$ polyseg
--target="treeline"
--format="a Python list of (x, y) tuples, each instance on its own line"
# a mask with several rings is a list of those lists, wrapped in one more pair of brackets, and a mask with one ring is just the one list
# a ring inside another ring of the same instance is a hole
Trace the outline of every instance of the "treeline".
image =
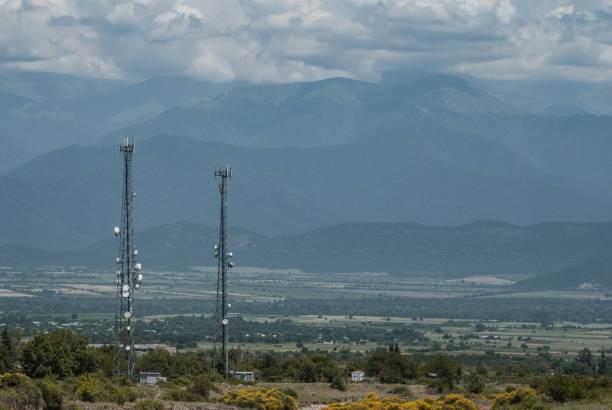
[[(427, 384), (436, 391), (481, 394), (491, 389), (491, 385), (510, 383), (529, 385), (548, 400), (563, 401), (598, 397), (604, 390), (609, 392), (612, 363), (603, 349), (597, 355), (585, 348), (575, 359), (554, 358), (546, 353), (509, 359), (494, 353), (480, 355), (451, 357), (447, 355), (405, 355), (396, 344), (390, 344), (388, 348), (365, 354), (339, 350), (333, 353), (315, 352), (304, 349), (300, 352), (248, 352), (233, 348), (230, 352), (230, 368), (234, 370), (249, 370), (254, 372), (257, 380), (275, 382), (329, 383), (331, 389), (345, 390), (349, 371), (362, 369), (368, 377), (382, 383), (404, 384), (411, 383)], [(125, 379), (112, 377), (114, 346), (90, 347), (88, 338), (65, 329), (35, 335), (31, 340), (24, 342), (18, 329), (9, 329), (5, 327), (0, 334), (0, 375), (0, 404), (15, 408), (42, 407), (53, 409), (69, 408), (66, 404), (74, 400), (93, 402), (113, 402), (121, 404), (136, 401), (147, 403), (146, 391)], [(144, 371), (160, 371), (169, 381), (161, 384), (163, 399), (177, 401), (208, 401), (210, 393), (221, 380), (212, 370), (211, 352), (195, 354), (175, 354), (159, 349), (137, 357), (135, 374)], [(394, 388), (395, 394), (403, 394), (402, 388)], [(508, 400), (513, 400), (513, 393), (508, 392)], [(550, 376), (551, 369), (556, 372), (556, 376)], [(286, 394), (295, 396), (295, 392), (287, 391)]]
[[(230, 318), (230, 325), (232, 330), (229, 335), (231, 343), (269, 343), (273, 344), (289, 342), (298, 343), (333, 342), (341, 345), (350, 342), (354, 343), (363, 340), (388, 344), (393, 342), (412, 343), (426, 342), (427, 339), (422, 332), (417, 330), (409, 323), (395, 325), (390, 331), (388, 323), (380, 325), (374, 324), (337, 324), (321, 326), (313, 325), (304, 325), (288, 319), (273, 319), (261, 321), (247, 320), (240, 317)], [(136, 328), (136, 338), (143, 343), (171, 343), (181, 346), (195, 346), (195, 342), (203, 339), (202, 329), (210, 329), (209, 338), (214, 328), (214, 319), (207, 316), (179, 316), (165, 319), (157, 319), (146, 322), (139, 322)]]
[[(253, 302), (233, 301), (232, 311), (252, 315), (339, 315), (346, 316), (351, 315), (412, 318), (431, 317), (459, 319), (491, 320), (548, 323), (562, 321), (590, 323), (612, 317), (612, 305), (609, 301), (593, 299), (565, 299), (560, 304), (558, 299), (548, 298), (484, 298), (472, 297), (450, 298), (408, 298), (388, 296), (382, 292), (378, 297), (322, 299), (302, 299), (290, 298), (274, 302)], [(30, 298), (16, 298), (6, 297), (0, 298), (0, 308), (4, 313), (5, 324), (14, 324), (26, 320), (33, 315), (42, 315), (47, 316), (52, 312), (69, 316), (75, 312), (82, 313), (114, 313), (114, 300), (106, 298), (87, 297), (76, 295), (60, 295), (48, 292), (44, 297), (37, 298), (34, 304)], [(198, 312), (213, 314), (214, 310), (214, 301), (198, 298), (164, 298), (146, 299), (138, 300), (138, 316), (169, 314), (184, 314)]]
[(382, 293), (377, 297), (361, 298), (357, 300), (350, 298), (324, 299), (298, 299), (290, 298), (280, 301), (265, 303), (255, 303), (248, 306), (238, 305), (236, 310), (250, 314), (303, 315), (366, 315), (382, 317), (437, 318), (534, 322), (548, 324), (554, 322), (565, 321), (581, 323), (591, 323), (612, 317), (612, 305), (609, 301), (590, 299), (563, 299), (562, 304), (558, 299), (548, 298), (495, 298), (494, 296), (485, 298), (468, 297), (446, 298), (411, 298), (393, 297)]

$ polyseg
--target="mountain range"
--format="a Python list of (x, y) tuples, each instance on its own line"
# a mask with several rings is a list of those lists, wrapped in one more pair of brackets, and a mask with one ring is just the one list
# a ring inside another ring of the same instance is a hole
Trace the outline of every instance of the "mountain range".
[[(213, 174), (213, 167), (230, 164), (234, 171), (230, 194), (230, 223), (267, 235), (295, 233), (337, 223), (364, 221), (413, 221), (433, 225), (460, 224), (480, 219), (503, 220), (521, 224), (535, 223), (544, 220), (576, 221), (607, 219), (612, 211), (608, 201), (586, 193), (570, 184), (563, 184), (528, 166), (499, 144), (472, 136), (440, 133), (432, 136), (413, 134), (408, 138), (383, 137), (351, 144), (312, 148), (287, 147), (279, 148), (240, 147), (171, 136), (159, 136), (138, 142), (134, 156), (135, 224), (142, 228), (184, 220), (215, 226), (218, 218), (218, 195)], [(42, 155), (29, 163), (0, 177), (0, 222), (4, 228), (0, 233), (0, 244), (15, 242), (44, 248), (76, 249), (101, 237), (119, 222), (120, 210), (121, 162), (117, 147), (88, 147), (73, 146)]]
[[(134, 171), (136, 226), (142, 230), (184, 221), (216, 227), (219, 200), (212, 168), (229, 165), (234, 169), (230, 197), (230, 224), (265, 238), (288, 238), (327, 226), (342, 224), (412, 221), (421, 225), (458, 226), (477, 220), (498, 220), (523, 226), (549, 221), (590, 222), (612, 219), (612, 193), (608, 188), (608, 176), (612, 171), (612, 117), (589, 115), (536, 115), (501, 101), (467, 80), (446, 74), (372, 84), (341, 78), (306, 83), (249, 85), (229, 84), (220, 85), (177, 78), (156, 79), (130, 86), (113, 82), (75, 82), (63, 76), (54, 77), (57, 87), (44, 88), (41, 78), (0, 79), (0, 112), (3, 173), (0, 177), (0, 246), (12, 244), (67, 252), (79, 250), (105, 236), (120, 220), (121, 160), (115, 144), (126, 134), (137, 138)], [(538, 265), (535, 260), (518, 266), (550, 272), (607, 255), (596, 254), (569, 260), (557, 266)], [(328, 257), (326, 270), (370, 266), (357, 257), (334, 264)], [(398, 250), (394, 257), (400, 260), (388, 270), (402, 272), (409, 265)], [(324, 269), (311, 264), (314, 256), (305, 252), (302, 262), (311, 269)], [(476, 264), (460, 272), (479, 270)], [(498, 269), (485, 264), (483, 270)]]
[[(337, 272), (388, 272), (394, 275), (443, 278), (457, 278), (475, 275), (521, 274), (534, 277), (518, 283), (517, 287), (525, 289), (566, 288), (576, 289), (585, 282), (608, 289), (612, 286), (612, 264), (609, 257), (609, 244), (612, 239), (612, 223), (546, 223), (523, 227), (494, 221), (482, 221), (459, 226), (439, 227), (407, 223), (353, 223), (326, 227), (299, 234), (268, 237), (235, 227), (230, 230), (230, 245), (237, 267), (251, 266), (284, 269), (293, 269), (330, 274)], [(147, 269), (185, 269), (192, 266), (215, 265), (211, 247), (218, 239), (218, 229), (194, 223), (178, 222), (146, 229), (136, 232), (135, 241), (140, 254), (139, 259)], [(5, 265), (80, 265), (112, 269), (113, 261), (118, 249), (117, 239), (109, 235), (108, 239), (96, 242), (76, 251), (52, 251), (33, 248), (22, 245), (5, 245), (0, 247), (0, 257)]]
[(16, 74), (0, 74), (0, 140), (2, 149), (0, 153), (0, 173), (14, 168), (43, 153), (74, 144), (87, 145), (93, 143), (98, 136), (120, 127), (150, 119), (177, 105), (205, 100), (213, 97), (237, 84), (218, 84), (179, 77), (160, 77), (133, 84), (129, 84), (116, 80), (105, 80), (85, 79), (67, 75), (47, 73), (20, 73)]

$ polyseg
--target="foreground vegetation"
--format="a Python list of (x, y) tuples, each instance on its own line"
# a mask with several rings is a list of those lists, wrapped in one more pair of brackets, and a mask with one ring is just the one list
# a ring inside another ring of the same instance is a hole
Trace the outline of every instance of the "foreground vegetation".
[[(227, 383), (211, 371), (211, 358), (207, 353), (175, 354), (159, 349), (139, 356), (136, 363), (136, 375), (141, 371), (159, 371), (169, 379), (155, 387), (138, 385), (123, 378), (112, 377), (112, 347), (89, 347), (87, 337), (64, 329), (37, 335), (27, 342), (21, 338), (18, 330), (4, 327), (0, 338), (0, 408), (77, 408), (77, 403), (112, 403), (129, 408), (158, 409), (170, 402), (214, 402), (243, 407), (274, 409), (296, 409), (298, 404), (325, 401), (330, 409), (475, 409), (477, 405), (491, 406), (496, 409), (511, 408), (552, 408), (565, 402), (612, 404), (612, 362), (603, 350), (598, 358), (585, 348), (577, 357), (565, 359), (552, 358), (545, 352), (537, 356), (526, 356), (516, 360), (491, 352), (479, 355), (450, 355), (435, 353), (405, 354), (396, 343), (383, 349), (367, 353), (354, 353), (347, 369), (346, 351), (328, 352), (305, 351), (288, 353), (232, 351), (232, 367), (255, 372), (257, 383), (245, 388), (243, 382), (233, 379)], [(347, 371), (364, 370), (368, 380), (365, 386), (389, 386), (386, 391), (371, 394), (355, 390), (360, 384), (346, 384)], [(330, 392), (325, 398), (305, 394), (301, 388), (282, 387), (292, 381), (294, 387), (312, 385)]]

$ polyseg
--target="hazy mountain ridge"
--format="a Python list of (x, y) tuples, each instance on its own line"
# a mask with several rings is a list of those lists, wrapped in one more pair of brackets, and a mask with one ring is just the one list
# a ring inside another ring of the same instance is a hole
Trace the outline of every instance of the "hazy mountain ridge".
[[(481, 221), (465, 225), (448, 227), (428, 226), (411, 223), (358, 223), (330, 226), (299, 234), (268, 237), (236, 227), (230, 230), (230, 245), (237, 266), (253, 266), (269, 268), (294, 269), (320, 273), (378, 271), (384, 271), (403, 276), (462, 277), (474, 275), (529, 274), (537, 277), (521, 282), (517, 286), (531, 289), (548, 288), (576, 288), (586, 281), (602, 285), (609, 284), (610, 264), (602, 265), (599, 261), (607, 259), (609, 242), (612, 238), (612, 223), (573, 224), (569, 223), (548, 223), (522, 227), (494, 221)], [(216, 262), (212, 254), (212, 247), (218, 240), (217, 228), (184, 221), (137, 231), (134, 238), (143, 266), (155, 269), (184, 269), (191, 266), (214, 266)], [(0, 257), (4, 264), (33, 264), (83, 265), (112, 268), (118, 245), (117, 240), (109, 234), (106, 239), (72, 252), (42, 250), (15, 244), (0, 246)]]
[[(218, 215), (218, 194), (212, 174), (213, 167), (229, 164), (235, 169), (231, 188), (230, 211), (232, 224), (270, 235), (299, 232), (330, 224), (355, 221), (392, 220), (412, 220), (429, 224), (458, 224), (480, 219), (499, 219), (524, 224), (548, 219), (581, 221), (586, 214), (593, 220), (612, 217), (608, 202), (587, 195), (529, 168), (501, 145), (475, 137), (451, 135), (428, 136), (416, 134), (411, 137), (386, 138), (347, 145), (313, 148), (269, 148), (239, 147), (170, 136), (161, 136), (138, 142), (134, 159), (135, 208), (137, 225), (140, 229), (185, 219), (215, 226)], [(73, 146), (43, 155), (23, 166), (0, 177), (0, 196), (14, 198), (13, 202), (2, 202), (1, 222), (15, 229), (0, 231), (0, 243), (20, 242), (45, 248), (75, 249), (99, 237), (117, 222), (119, 217), (121, 169), (120, 156), (116, 147), (83, 147)], [(489, 152), (490, 167), (484, 171), (478, 168), (479, 158), (474, 152)], [(34, 222), (30, 215), (40, 215), (41, 220)], [(28, 212), (16, 203), (28, 204)]]
[(541, 276), (522, 281), (516, 285), (516, 287), (530, 290), (551, 289), (549, 288), (562, 289), (584, 289), (589, 290), (596, 289), (606, 291), (612, 290), (612, 258), (606, 257), (603, 257), (578, 263), (551, 274)]
[[(155, 119), (131, 129), (138, 142), (135, 163), (137, 225), (142, 228), (188, 219), (214, 226), (218, 214), (212, 168), (230, 163), (237, 177), (232, 181), (232, 223), (267, 235), (290, 234), (336, 223), (385, 220), (411, 220), (426, 224), (459, 224), (480, 219), (495, 219), (526, 225), (546, 220), (591, 221), (612, 219), (612, 194), (606, 188), (612, 162), (607, 160), (612, 150), (611, 117), (579, 116), (557, 118), (528, 115), (511, 108), (461, 78), (441, 75), (421, 78), (415, 81), (371, 84), (340, 78), (308, 83), (240, 87), (220, 94), (215, 99), (174, 107)], [(120, 162), (116, 147), (120, 133), (110, 146), (72, 147), (49, 152), (0, 177), (0, 193), (5, 199), (0, 217), (7, 229), (0, 233), (0, 243), (19, 242), (34, 246), (74, 249), (97, 238), (118, 220)], [(113, 88), (104, 94), (97, 83), (56, 104), (83, 101), (96, 92), (95, 101), (114, 101), (119, 112), (130, 105), (157, 99), (155, 90), (177, 89), (167, 93), (165, 103), (181, 101), (193, 83), (176, 79), (158, 80), (147, 83)], [(167, 135), (150, 137), (160, 129), (182, 130), (199, 138), (238, 142), (238, 146)], [(207, 85), (198, 83), (202, 88), (194, 94), (206, 93)]]
[(391, 87), (384, 84), (371, 84), (343, 78), (332, 78), (314, 82), (251, 86), (231, 90), (210, 101), (197, 104), (175, 107), (150, 121), (114, 131), (100, 139), (100, 144), (115, 140), (122, 135), (151, 135), (159, 133), (182, 135), (208, 141), (223, 142), (241, 145), (276, 147), (281, 146), (296, 146), (311, 147), (350, 143), (366, 138), (376, 129), (405, 118), (406, 114), (415, 110), (429, 113), (444, 110), (457, 113), (495, 112), (506, 113), (513, 112), (502, 103), (458, 77), (441, 75), (422, 78), (416, 81)]
[[(351, 143), (392, 135), (412, 136), (416, 132), (433, 138), (439, 134), (476, 137), (498, 142), (527, 164), (545, 174), (560, 176), (591, 195), (612, 199), (607, 177), (612, 171), (612, 162), (606, 160), (612, 153), (612, 117), (592, 115), (542, 116), (521, 111), (506, 104), (461, 78), (449, 75), (429, 75), (412, 81), (372, 84), (341, 78), (333, 78), (316, 82), (250, 86), (231, 90), (210, 101), (172, 108), (152, 120), (114, 131), (100, 139), (101, 143), (113, 142), (124, 135), (149, 136), (161, 133), (187, 136), (206, 141), (215, 141), (238, 145), (274, 147), (285, 146), (315, 147)], [(477, 152), (485, 161), (487, 152)]]
[(40, 154), (73, 144), (91, 144), (96, 137), (113, 129), (153, 118), (174, 106), (210, 99), (236, 84), (217, 84), (178, 77), (161, 77), (134, 84), (113, 80), (98, 80), (46, 73), (0, 74), (0, 116), (2, 149), (0, 153), (0, 173), (20, 165)]

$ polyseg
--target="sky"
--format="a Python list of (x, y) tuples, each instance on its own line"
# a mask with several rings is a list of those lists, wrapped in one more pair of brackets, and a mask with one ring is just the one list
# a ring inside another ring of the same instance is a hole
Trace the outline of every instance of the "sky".
[(321, 1), (269, 0), (128, 0), (124, 1), (64, 0), (0, 0), (0, 72), (31, 71), (54, 72), (96, 78), (139, 80), (162, 75), (183, 75), (216, 82), (242, 81), (257, 82), (309, 81), (335, 76), (344, 76), (367, 81), (377, 81), (386, 69), (419, 69), (460, 73), (491, 80), (556, 80), (580, 83), (612, 83), (612, 0), (557, 1), (543, 0), (340, 0)]

